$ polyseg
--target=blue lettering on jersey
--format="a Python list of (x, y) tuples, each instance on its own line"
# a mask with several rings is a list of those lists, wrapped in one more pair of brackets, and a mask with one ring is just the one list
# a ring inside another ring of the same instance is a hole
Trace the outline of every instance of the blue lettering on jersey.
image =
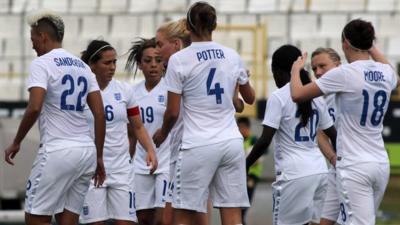
[(84, 63), (80, 60), (78, 59), (74, 59), (70, 57), (63, 57), (59, 58), (55, 58), (53, 59), (57, 67), (58, 66), (74, 66), (82, 68), (86, 68), (85, 67)]
[(115, 100), (120, 101), (121, 99), (121, 93), (114, 93)]
[(383, 73), (380, 71), (364, 71), (364, 73), (365, 81), (376, 82), (383, 82), (385, 81)]
[(195, 53), (197, 54), (198, 61), (204, 61), (214, 59), (225, 59), (224, 52), (220, 49), (207, 49), (209, 50), (205, 50), (200, 52)]

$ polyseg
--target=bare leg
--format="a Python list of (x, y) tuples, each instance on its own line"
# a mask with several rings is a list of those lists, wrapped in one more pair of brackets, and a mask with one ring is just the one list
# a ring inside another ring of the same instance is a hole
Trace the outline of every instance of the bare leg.
[(141, 210), (137, 211), (137, 215), (139, 224), (142, 225), (153, 225), (155, 220), (155, 209), (143, 209), (145, 210)]
[(156, 225), (163, 225), (163, 224), (164, 208), (156, 208), (155, 211), (153, 224)]
[(180, 209), (174, 209), (174, 225), (190, 225), (192, 222), (194, 218), (196, 212), (195, 211)]
[(220, 208), (221, 219), (222, 225), (233, 225), (242, 224), (241, 209), (239, 208)]
[(74, 213), (66, 209), (64, 209), (64, 211), (55, 215), (56, 220), (58, 225), (78, 225), (79, 221), (79, 214)]
[(25, 212), (25, 221), (27, 225), (51, 225), (51, 216), (35, 215), (28, 213)]
[(172, 225), (173, 223), (173, 217), (174, 209), (172, 208), (172, 204), (168, 202), (167, 201), (165, 208), (164, 207), (163, 220), (163, 225)]
[(135, 225), (135, 222), (126, 220), (114, 220), (114, 225)]

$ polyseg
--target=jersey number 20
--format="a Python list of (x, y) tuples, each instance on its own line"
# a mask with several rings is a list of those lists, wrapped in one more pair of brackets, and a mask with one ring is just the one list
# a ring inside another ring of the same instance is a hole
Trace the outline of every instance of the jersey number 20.
[(216, 104), (222, 104), (222, 94), (224, 93), (224, 89), (221, 86), (219, 82), (216, 82), (214, 85), (214, 89), (211, 89), (212, 82), (216, 71), (216, 68), (211, 68), (211, 69), (208, 75), (206, 87), (207, 87), (207, 95), (215, 95), (216, 97)]
[(72, 104), (67, 104), (67, 96), (73, 94), (75, 90), (75, 82), (73, 78), (70, 74), (67, 74), (63, 76), (62, 81), (62, 85), (67, 85), (67, 81), (69, 84), (69, 89), (64, 90), (62, 93), (61, 98), (61, 102), (60, 106), (62, 110), (83, 111), (84, 106), (82, 104), (82, 99), (85, 95), (87, 91), (87, 81), (85, 77), (81, 76), (78, 77), (77, 82), (77, 86), (79, 86), (83, 85), (82, 89), (79, 93), (76, 100), (76, 105)]
[[(310, 128), (310, 132), (309, 136), (301, 136), (300, 131), (302, 127), (303, 129), (306, 125), (305, 126), (302, 122), (298, 123), (295, 129), (295, 141), (298, 142), (303, 142), (310, 141), (310, 138), (313, 142), (315, 140), (316, 134), (317, 125), (319, 121), (319, 115), (317, 110), (313, 109), (311, 115), (309, 119)], [(296, 113), (296, 118), (300, 117), (300, 112), (299, 109)]]

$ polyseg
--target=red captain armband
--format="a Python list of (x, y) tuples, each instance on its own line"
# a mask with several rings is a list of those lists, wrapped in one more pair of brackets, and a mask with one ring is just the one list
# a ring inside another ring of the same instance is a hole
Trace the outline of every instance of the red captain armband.
[(127, 111), (128, 117), (132, 117), (133, 116), (139, 115), (139, 108), (137, 105), (136, 107), (128, 109)]

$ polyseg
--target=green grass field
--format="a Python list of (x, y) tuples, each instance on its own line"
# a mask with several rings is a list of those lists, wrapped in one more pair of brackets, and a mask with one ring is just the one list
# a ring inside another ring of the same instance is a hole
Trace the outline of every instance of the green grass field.
[(400, 176), (398, 175), (392, 175), (390, 178), (388, 186), (386, 190), (384, 198), (380, 206), (380, 210), (383, 212), (383, 216), (379, 219), (377, 224), (382, 225), (390, 224), (391, 225), (399, 225), (400, 223)]
[(380, 206), (380, 210), (384, 213), (379, 219), (377, 224), (382, 225), (400, 225), (400, 143), (387, 143), (385, 145), (388, 151), (391, 167), (391, 175), (388, 186), (386, 190), (384, 198)]

